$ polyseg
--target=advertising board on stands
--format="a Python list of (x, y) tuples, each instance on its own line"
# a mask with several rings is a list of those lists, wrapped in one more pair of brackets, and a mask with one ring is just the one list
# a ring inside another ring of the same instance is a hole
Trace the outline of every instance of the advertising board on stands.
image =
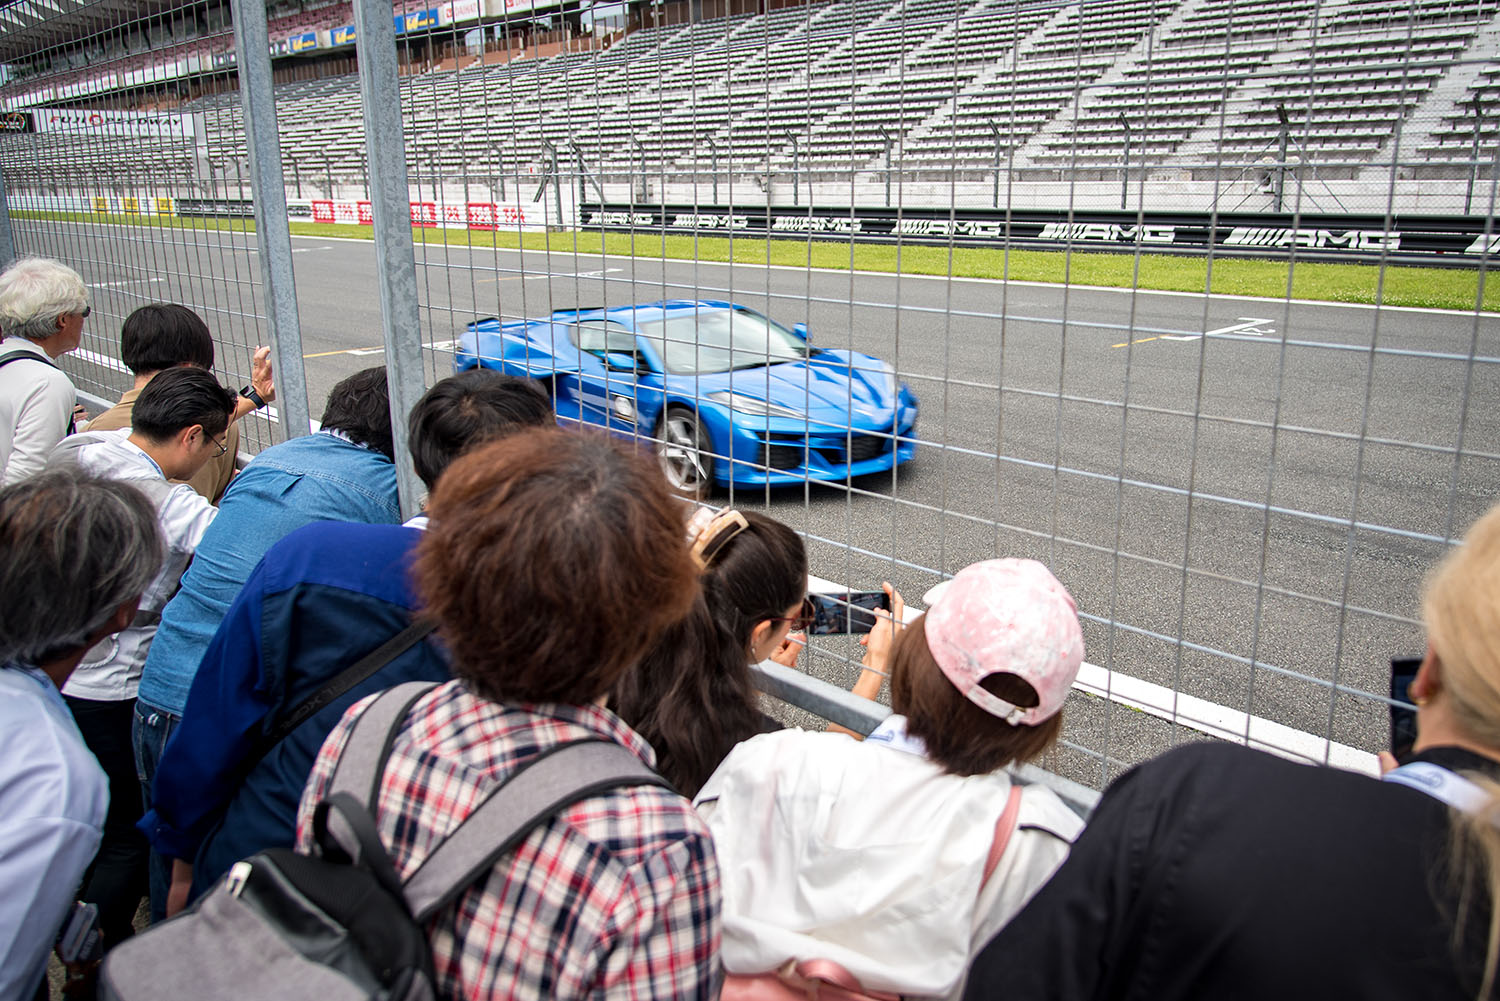
[(177, 114), (54, 108), (38, 111), (33, 118), (35, 132), (59, 132), (100, 136), (152, 137), (157, 138), (188, 138), (195, 134), (192, 116)]
[(489, 5), (491, 14), (518, 14), (560, 6), (564, 0), (503, 0), (503, 10), (502, 6), (502, 0), (491, 0)]
[(330, 29), (330, 45), (335, 47), (355, 44), (357, 37), (355, 26), (351, 24)]
[(395, 16), (395, 26), (397, 33), (431, 29), (439, 25), (439, 13), (437, 7), (419, 10), (409, 11)]
[(309, 31), (290, 36), (286, 39), (289, 50), (292, 54), (296, 54), (317, 49), (319, 45), (319, 31)]
[(14, 111), (0, 113), (0, 132), (11, 133), (28, 133), (36, 131), (32, 112)]
[(454, 0), (454, 2), (443, 3), (438, 8), (438, 24), (442, 26), (478, 19), (482, 13), (480, 0)]

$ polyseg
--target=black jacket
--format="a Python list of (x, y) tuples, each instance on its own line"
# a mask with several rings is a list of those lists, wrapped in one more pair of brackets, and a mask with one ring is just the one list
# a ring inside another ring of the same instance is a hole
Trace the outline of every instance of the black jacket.
[[(1050, 998), (1176, 999), (1272, 998), (1283, 1001), (1355, 998), (1404, 1000), (1450, 998), (1472, 1000), (1477, 993), (1489, 914), (1487, 904), (1470, 917), (1464, 944), (1454, 946), (1454, 896), (1446, 867), (1449, 817), (1446, 805), (1415, 789), (1329, 768), (1311, 767), (1229, 744), (1194, 744), (1178, 748), (1125, 774), (1106, 791), (1090, 823), (1055, 876), (974, 960), (965, 1001)], [(1495, 763), (1461, 750), (1443, 747), (1415, 756), (1453, 769), (1495, 771)]]

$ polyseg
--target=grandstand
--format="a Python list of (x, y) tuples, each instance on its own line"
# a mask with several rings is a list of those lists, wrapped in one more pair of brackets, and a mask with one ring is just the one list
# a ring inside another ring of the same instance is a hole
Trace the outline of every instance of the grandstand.
[[(511, 31), (508, 19), (482, 21), (484, 52), (462, 41), (456, 27), (403, 37), (409, 170), (427, 183), (491, 183), (544, 170), (552, 148), (601, 177), (699, 178), (715, 166), (726, 175), (767, 177), (797, 168), (808, 181), (832, 181), (895, 167), (909, 180), (981, 180), (1002, 166), (1019, 179), (1105, 178), (1119, 168), (1173, 172), (1184, 178), (1229, 178), (1283, 152), (1328, 178), (1382, 177), (1398, 162), (1404, 177), (1457, 177), (1469, 172), (1471, 156), (1486, 163), (1500, 147), (1500, 0), (1336, 0), (1268, 5), (1244, 0), (1077, 0), (1068, 4), (1005, 0), (817, 0), (770, 10), (645, 24), (618, 35), (542, 34)], [(244, 156), (244, 128), (233, 86), (227, 11), (210, 6), (198, 20), (125, 40), (148, 48), (99, 64), (97, 46), (64, 48), (0, 88), (8, 110), (80, 107), (164, 109), (200, 117), (202, 141), (168, 146), (121, 138), (91, 144), (80, 166), (104, 180), (126, 175), (149, 154), (156, 186), (187, 192), (221, 183)], [(349, 53), (278, 62), (283, 168), (299, 190), (359, 182), (363, 153), (360, 96)], [(45, 191), (79, 153), (46, 137), (0, 136), (0, 162)], [(348, 2), (281, 13), (271, 21), (272, 38), (308, 33), (321, 39), (351, 19)]]

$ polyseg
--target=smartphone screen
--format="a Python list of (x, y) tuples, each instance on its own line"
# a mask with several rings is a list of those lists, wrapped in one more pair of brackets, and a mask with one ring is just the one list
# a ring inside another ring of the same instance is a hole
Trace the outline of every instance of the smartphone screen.
[(870, 632), (878, 620), (873, 613), (874, 609), (889, 610), (889, 598), (883, 591), (845, 592), (826, 594), (808, 594), (812, 612), (812, 621), (808, 629), (809, 635), (822, 635)]
[[(1410, 752), (1416, 738), (1416, 711), (1408, 704), (1390, 706), (1391, 728), (1391, 752), (1399, 760)], [(1390, 698), (1407, 704), (1410, 698), (1406, 690), (1415, 678), (1421, 663), (1421, 658), (1392, 658), (1391, 663)]]

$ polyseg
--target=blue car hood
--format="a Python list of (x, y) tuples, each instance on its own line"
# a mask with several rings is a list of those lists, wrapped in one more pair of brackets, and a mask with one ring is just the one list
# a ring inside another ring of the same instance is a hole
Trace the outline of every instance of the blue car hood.
[(898, 386), (892, 366), (876, 357), (858, 352), (819, 349), (811, 359), (720, 373), (669, 377), (668, 387), (690, 395), (705, 396), (711, 392), (728, 391), (769, 402), (806, 414), (813, 420), (827, 421), (834, 425), (876, 428), (891, 422), (897, 405)]

